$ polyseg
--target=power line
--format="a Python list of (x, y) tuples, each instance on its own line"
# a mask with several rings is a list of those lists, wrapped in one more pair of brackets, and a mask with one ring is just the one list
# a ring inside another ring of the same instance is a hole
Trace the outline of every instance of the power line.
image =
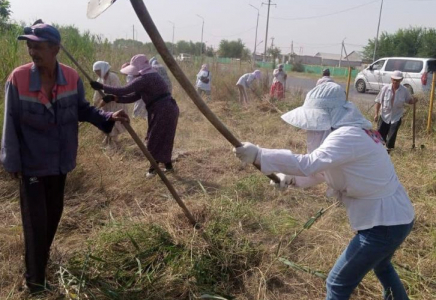
[(299, 20), (303, 20), (312, 19), (330, 16), (346, 12), (353, 10), (369, 5), (373, 3), (378, 2), (378, 0), (376, 0), (360, 5), (356, 6), (346, 9), (330, 13), (326, 14), (318, 15), (314, 16), (302, 17), (286, 18), (278, 17), (271, 17), (272, 19), (283, 20), (292, 21)]
[(225, 37), (231, 37), (243, 34), (251, 31), (255, 29), (257, 27), (255, 26), (251, 28), (242, 32), (234, 34), (221, 36), (217, 35), (214, 35), (210, 33), (207, 34), (214, 37), (220, 37), (218, 38)]

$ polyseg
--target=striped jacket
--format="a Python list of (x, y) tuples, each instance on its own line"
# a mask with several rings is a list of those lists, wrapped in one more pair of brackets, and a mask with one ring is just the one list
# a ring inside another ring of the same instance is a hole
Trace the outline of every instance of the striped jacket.
[(27, 176), (44, 176), (66, 174), (75, 168), (78, 144), (78, 121), (86, 121), (92, 123), (104, 132), (109, 133), (115, 123), (109, 120), (112, 114), (103, 112), (91, 106), (85, 99), (83, 83), (75, 70), (57, 62), (57, 77), (53, 92), (53, 100), (50, 102), (41, 89), (41, 82), (39, 72), (32, 62), (15, 69), (8, 78), (5, 89), (5, 100), (4, 123), (1, 145), (1, 161), (7, 172), (19, 172)]

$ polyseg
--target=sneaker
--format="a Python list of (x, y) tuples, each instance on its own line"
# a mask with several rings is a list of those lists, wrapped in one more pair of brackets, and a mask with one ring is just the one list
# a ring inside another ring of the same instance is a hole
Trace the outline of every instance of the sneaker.
[(163, 171), (166, 173), (173, 173), (174, 172), (174, 168), (165, 168)]
[(150, 172), (149, 170), (146, 174), (146, 178), (154, 178), (152, 177), (156, 176), (157, 172), (154, 170)]

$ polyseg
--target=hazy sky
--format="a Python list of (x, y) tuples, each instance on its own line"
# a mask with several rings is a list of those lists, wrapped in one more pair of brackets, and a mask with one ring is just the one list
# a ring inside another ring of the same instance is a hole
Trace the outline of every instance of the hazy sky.
[[(288, 53), (293, 40), (295, 53), (310, 55), (320, 52), (340, 53), (340, 43), (345, 38), (346, 51), (359, 50), (367, 44), (368, 38), (374, 38), (376, 33), (381, 0), (273, 0), (277, 7), (271, 6), (268, 40), (268, 47), (271, 43), (271, 37), (274, 37), (274, 44), (282, 49), (282, 53)], [(260, 12), (257, 42), (263, 41), (258, 47), (258, 52), (262, 52), (264, 47), (267, 7), (261, 3), (269, 0), (144, 0), (146, 5), (165, 41), (171, 41), (173, 26), (169, 21), (175, 22), (175, 40), (185, 40), (200, 41), (202, 21), (198, 14), (205, 20), (203, 41), (209, 46), (216, 48), (222, 39), (233, 40), (239, 38), (252, 50), (254, 47), (257, 12), (250, 4), (259, 8)], [(129, 0), (118, 0), (105, 12), (97, 18), (92, 20), (86, 18), (87, 0), (11, 0), (12, 20), (23, 21), (28, 24), (39, 18), (47, 22), (65, 25), (74, 25), (80, 29), (103, 35), (111, 40), (118, 38), (132, 38), (133, 25), (135, 29), (135, 38), (144, 42), (151, 41), (138, 21)], [(413, 26), (436, 27), (436, 0), (384, 0), (380, 31), (392, 33), (398, 29)]]

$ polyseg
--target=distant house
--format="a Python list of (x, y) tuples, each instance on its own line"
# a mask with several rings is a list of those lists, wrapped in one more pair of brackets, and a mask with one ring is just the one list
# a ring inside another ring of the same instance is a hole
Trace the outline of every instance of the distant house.
[(326, 66), (330, 66), (335, 67), (339, 66), (343, 67), (354, 66), (360, 66), (362, 63), (362, 56), (359, 52), (353, 51), (346, 56), (341, 57), (341, 55), (340, 54), (336, 54), (319, 52), (315, 54), (315, 57), (320, 57), (322, 61), (320, 65)]

